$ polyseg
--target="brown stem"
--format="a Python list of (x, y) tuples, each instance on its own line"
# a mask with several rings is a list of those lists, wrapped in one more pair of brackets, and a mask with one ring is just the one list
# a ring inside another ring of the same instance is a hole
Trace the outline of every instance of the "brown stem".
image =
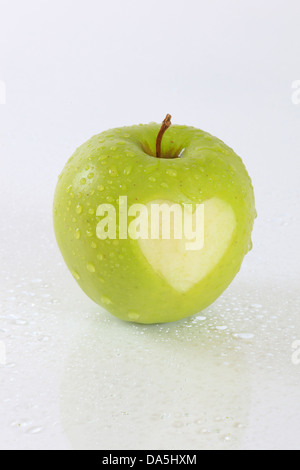
[(156, 156), (157, 158), (161, 158), (161, 144), (163, 136), (166, 131), (171, 125), (171, 115), (167, 114), (166, 117), (163, 122), (161, 128), (157, 137), (156, 144)]

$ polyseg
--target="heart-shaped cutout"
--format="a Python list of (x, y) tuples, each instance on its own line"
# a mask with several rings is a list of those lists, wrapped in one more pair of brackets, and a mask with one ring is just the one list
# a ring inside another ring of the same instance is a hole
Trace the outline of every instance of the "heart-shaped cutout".
[[(190, 236), (186, 237), (184, 229), (181, 239), (175, 239), (180, 230), (178, 223), (184, 224), (184, 220), (177, 220), (172, 219), (170, 226), (170, 239), (163, 239), (161, 232), (158, 239), (151, 238), (151, 226), (153, 226), (153, 220), (149, 215), (149, 239), (138, 239), (138, 241), (141, 251), (155, 272), (161, 276), (176, 290), (183, 293), (189, 290), (207, 276), (218, 263), (226, 252), (232, 239), (236, 224), (236, 220), (234, 212), (230, 204), (218, 198), (214, 197), (205, 201), (202, 206), (204, 216), (203, 220), (204, 224), (202, 233), (204, 237), (204, 244), (195, 250), (191, 241)], [(148, 213), (151, 214), (151, 208), (155, 205), (167, 204), (169, 206), (173, 206), (174, 202), (166, 200), (158, 200), (147, 203)], [(193, 222), (195, 225), (196, 217), (196, 211), (193, 215)]]

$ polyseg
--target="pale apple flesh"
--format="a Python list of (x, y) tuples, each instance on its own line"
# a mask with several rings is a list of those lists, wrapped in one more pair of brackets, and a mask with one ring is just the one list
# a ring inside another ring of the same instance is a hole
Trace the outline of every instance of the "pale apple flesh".
[[(173, 288), (179, 292), (186, 292), (208, 275), (221, 259), (229, 247), (236, 225), (235, 215), (230, 205), (218, 198), (212, 198), (204, 202), (204, 247), (196, 251), (186, 248), (190, 241), (183, 235), (181, 239), (175, 239), (174, 233), (176, 232), (175, 219), (172, 219), (171, 231), (169, 240), (162, 239), (162, 230), (160, 230), (160, 238), (156, 240), (150, 238), (137, 240), (142, 252), (154, 271), (161, 275)], [(172, 206), (174, 202), (158, 200), (148, 203), (149, 208), (153, 204), (165, 204)], [(149, 227), (149, 232), (151, 232), (151, 218), (149, 218), (150, 222)]]

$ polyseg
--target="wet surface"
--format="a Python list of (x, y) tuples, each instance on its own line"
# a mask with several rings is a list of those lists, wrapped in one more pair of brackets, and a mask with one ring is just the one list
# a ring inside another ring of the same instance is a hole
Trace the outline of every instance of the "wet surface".
[[(81, 292), (62, 262), (53, 237), (50, 216), (45, 217), (36, 205), (33, 215), (32, 206), (18, 215), (24, 237), (14, 227), (14, 217), (7, 214), (5, 227), (1, 225), (1, 237), (6, 243), (1, 247), (0, 376), (1, 421), (0, 426), (1, 448), (53, 448), (98, 449), (155, 448), (159, 449), (238, 448), (298, 448), (300, 436), (299, 429), (300, 409), (299, 400), (300, 366), (293, 362), (293, 343), (300, 339), (300, 325), (299, 278), (293, 264), (297, 261), (289, 259), (291, 274), (289, 278), (287, 266), (278, 273), (274, 267), (278, 261), (266, 265), (268, 252), (260, 240), (245, 262), (242, 271), (230, 287), (216, 303), (194, 317), (172, 324), (147, 326), (124, 323), (114, 318), (94, 304)], [(288, 233), (292, 236), (297, 220), (284, 218), (264, 222), (276, 230), (276, 242)], [(266, 228), (258, 222), (255, 239)], [(36, 217), (41, 221), (37, 230)], [(6, 239), (7, 230), (13, 235)]]

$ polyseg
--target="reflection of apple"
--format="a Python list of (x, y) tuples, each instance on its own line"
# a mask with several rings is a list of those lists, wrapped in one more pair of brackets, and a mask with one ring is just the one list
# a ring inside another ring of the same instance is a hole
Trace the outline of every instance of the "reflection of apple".
[[(187, 319), (179, 323), (154, 325), (150, 328), (133, 329), (130, 324), (115, 321), (113, 317), (104, 320), (106, 314), (101, 312), (99, 316), (79, 319), (73, 330), (73, 337), (64, 366), (60, 391), (60, 421), (72, 448), (82, 450), (169, 449), (228, 450), (241, 448), (243, 438), (249, 419), (251, 384), (249, 359), (243, 347), (237, 348), (237, 340), (232, 337), (230, 329), (221, 332), (215, 328), (216, 322)], [(229, 322), (236, 315), (242, 318), (237, 312), (230, 313)], [(217, 307), (210, 310), (218, 316)]]
[[(166, 322), (173, 321), (196, 313), (209, 305), (225, 290), (239, 270), (242, 260), (251, 247), (251, 233), (255, 216), (254, 196), (250, 179), (240, 158), (221, 141), (198, 129), (184, 126), (171, 126), (167, 116), (162, 127), (155, 123), (146, 125), (118, 128), (95, 136), (77, 150), (67, 164), (59, 180), (54, 201), (54, 223), (57, 241), (68, 267), (79, 284), (89, 297), (121, 319), (143, 323)], [(186, 239), (154, 240), (134, 240), (129, 237), (103, 240), (98, 238), (97, 229), (100, 219), (97, 209), (102, 204), (113, 204), (119, 214), (118, 201), (126, 195), (128, 207), (138, 203), (150, 207), (151, 203), (204, 204), (204, 248), (197, 251), (186, 251)]]

